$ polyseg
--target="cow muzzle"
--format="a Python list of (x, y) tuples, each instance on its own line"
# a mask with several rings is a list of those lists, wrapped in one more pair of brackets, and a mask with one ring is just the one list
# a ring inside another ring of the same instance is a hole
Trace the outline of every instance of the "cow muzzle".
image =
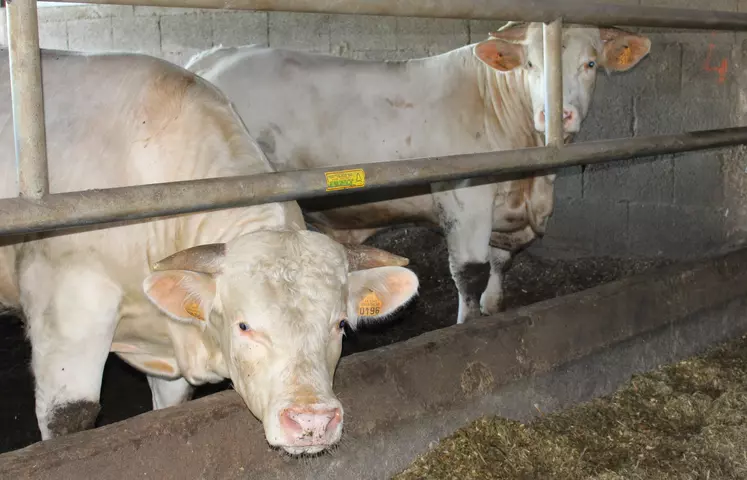
[[(580, 116), (577, 108), (572, 105), (565, 105), (563, 111), (563, 129), (565, 133), (575, 133), (579, 131), (580, 125)], [(544, 108), (538, 111), (535, 115), (535, 129), (539, 132), (545, 132), (546, 128), (546, 117)]]
[(289, 453), (294, 455), (318, 453), (332, 446), (338, 442), (341, 436), (343, 419), (343, 412), (340, 405), (330, 404), (294, 406), (282, 409), (279, 413), (279, 423), (282, 439), (279, 446)]

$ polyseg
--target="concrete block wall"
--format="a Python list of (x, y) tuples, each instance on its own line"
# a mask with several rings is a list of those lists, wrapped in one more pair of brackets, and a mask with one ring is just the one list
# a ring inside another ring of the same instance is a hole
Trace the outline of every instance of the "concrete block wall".
[[(742, 148), (730, 148), (563, 170), (556, 181), (556, 207), (545, 238), (533, 246), (535, 252), (552, 255), (660, 255), (678, 257), (697, 255), (747, 238), (747, 162)], [(484, 38), (501, 23), (483, 21), (204, 10), (195, 9), (81, 5), (39, 8), (41, 47), (91, 51), (123, 50), (145, 52), (183, 65), (194, 53), (216, 45), (261, 44), (370, 60), (403, 59), (437, 54)], [(747, 74), (743, 74), (743, 48), (747, 34), (641, 29), (653, 39), (652, 54), (631, 72), (599, 77), (591, 112), (577, 141), (672, 133), (745, 124)], [(699, 0), (608, 0), (617, 4), (706, 8)], [(710, 9), (747, 12), (747, 0), (711, 0)]]

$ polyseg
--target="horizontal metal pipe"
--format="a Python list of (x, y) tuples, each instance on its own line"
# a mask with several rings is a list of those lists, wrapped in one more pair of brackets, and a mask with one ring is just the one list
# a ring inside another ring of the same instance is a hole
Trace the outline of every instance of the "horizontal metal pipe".
[[(148, 6), (293, 12), (423, 17), (428, 18), (445, 18), (540, 22), (548, 23), (560, 17), (566, 23), (573, 23), (597, 25), (617, 25), (738, 31), (747, 29), (747, 14), (731, 12), (673, 8), (600, 4), (576, 0), (405, 0), (95, 0), (88, 3)], [(60, 0), (73, 3), (79, 0)]]
[(7, 11), (8, 42), (10, 73), (10, 82), (12, 98), (12, 111), (18, 183), (21, 197), (40, 198), (48, 193), (48, 174), (46, 148), (46, 138), (41, 80), (41, 64), (39, 44), (38, 21), (36, 0), (15, 0), (8, 3)]
[(422, 185), (437, 181), (452, 180), (489, 175), (527, 173), (583, 164), (592, 164), (638, 157), (698, 150), (747, 143), (747, 127), (669, 135), (619, 139), (571, 144), (563, 148), (541, 147), (504, 151), (414, 159), (346, 166), (345, 170), (362, 169), (365, 173), (365, 187), (328, 192), (327, 173), (334, 170), (324, 168), (135, 186), (109, 189), (53, 194), (38, 200), (14, 198), (0, 200), (0, 235), (27, 233), (176, 214), (252, 205), (278, 201), (299, 200), (343, 193), (358, 192), (385, 187)]

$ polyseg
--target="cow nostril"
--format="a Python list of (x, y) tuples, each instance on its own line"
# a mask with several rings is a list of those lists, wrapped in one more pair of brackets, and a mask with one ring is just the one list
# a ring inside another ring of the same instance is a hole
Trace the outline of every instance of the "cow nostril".
[(287, 408), (281, 414), (281, 424), (285, 430), (301, 440), (313, 438), (319, 438), (323, 437), (335, 428), (341, 421), (341, 412), (339, 408), (323, 409), (297, 408)]

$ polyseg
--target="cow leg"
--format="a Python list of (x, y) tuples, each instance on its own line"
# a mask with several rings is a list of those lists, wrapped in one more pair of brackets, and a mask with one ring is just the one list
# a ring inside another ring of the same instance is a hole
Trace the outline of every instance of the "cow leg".
[(471, 318), (480, 317), (480, 298), (488, 283), (490, 274), (489, 257), (489, 244), (492, 227), (492, 221), (494, 193), (491, 184), (475, 187), (461, 188), (440, 192), (434, 195), (438, 209), (439, 221), (445, 233), (448, 247), (450, 272), (458, 290), (459, 300), (457, 323), (460, 324)]
[(156, 377), (148, 375), (147, 379), (152, 392), (153, 409), (155, 410), (178, 405), (190, 400), (195, 388), (182, 377), (173, 380)]
[(121, 291), (117, 284), (110, 280), (99, 265), (85, 260), (53, 266), (40, 253), (31, 261), (22, 263), (20, 281), (21, 299), (27, 318), (28, 335), (32, 346), (32, 368), (35, 379), (36, 414), (42, 440), (92, 428), (100, 410), (99, 402), (103, 371), (117, 323)]
[(511, 260), (511, 252), (500, 248), (490, 248), (490, 276), (487, 287), (483, 293), (480, 300), (481, 314), (488, 315), (496, 314), (502, 310), (503, 294), (503, 278), (505, 265)]

